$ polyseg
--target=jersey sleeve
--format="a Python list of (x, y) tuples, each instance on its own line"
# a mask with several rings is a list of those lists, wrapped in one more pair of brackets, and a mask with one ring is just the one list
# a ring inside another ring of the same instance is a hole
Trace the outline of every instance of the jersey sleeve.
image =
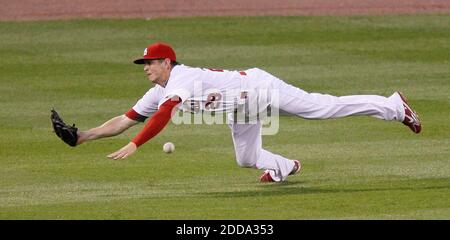
[(157, 88), (159, 87), (153, 87), (140, 99), (138, 100), (134, 106), (125, 113), (126, 116), (131, 119), (141, 122), (146, 121), (144, 120), (150, 116), (150, 115), (158, 110), (158, 105), (159, 101), (162, 96), (160, 89)]
[(175, 96), (181, 97), (181, 102), (183, 102), (190, 98), (194, 95), (194, 89), (195, 81), (199, 79), (199, 73), (194, 70), (189, 70), (187, 69), (181, 73), (177, 73), (171, 76), (165, 88), (165, 93), (158, 103), (159, 107), (163, 103)]

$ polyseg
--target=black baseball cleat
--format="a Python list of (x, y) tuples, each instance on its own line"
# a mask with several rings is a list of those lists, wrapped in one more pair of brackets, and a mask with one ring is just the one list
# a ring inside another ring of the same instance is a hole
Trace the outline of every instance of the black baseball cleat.
[(405, 117), (403, 121), (403, 125), (404, 124), (410, 128), (415, 134), (420, 133), (422, 128), (421, 123), (421, 122), (417, 113), (411, 108), (407, 102), (406, 98), (401, 92), (397, 92), (397, 93), (400, 97), (402, 99), (403, 105), (405, 112)]

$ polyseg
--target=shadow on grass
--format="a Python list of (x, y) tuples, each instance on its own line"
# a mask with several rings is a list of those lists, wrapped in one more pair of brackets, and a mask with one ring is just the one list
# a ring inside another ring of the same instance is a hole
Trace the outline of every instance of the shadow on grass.
[[(272, 196), (293, 195), (316, 194), (325, 194), (348, 193), (381, 192), (379, 191), (407, 191), (430, 190), (434, 190), (445, 189), (450, 190), (450, 178), (442, 178), (438, 179), (421, 179), (422, 181), (417, 180), (413, 181), (402, 181), (394, 183), (390, 183), (390, 186), (383, 187), (369, 186), (365, 187), (357, 186), (354, 187), (348, 186), (340, 188), (339, 186), (327, 187), (311, 187), (305, 186), (305, 181), (292, 181), (280, 183), (262, 183), (257, 190), (238, 191), (220, 192), (215, 192), (199, 193), (198, 195), (215, 198), (242, 197), (251, 197)], [(440, 184), (435, 182), (432, 184), (423, 184), (428, 180), (432, 181), (441, 180)], [(421, 182), (421, 186), (413, 185), (418, 182)], [(385, 184), (384, 182), (379, 184)]]

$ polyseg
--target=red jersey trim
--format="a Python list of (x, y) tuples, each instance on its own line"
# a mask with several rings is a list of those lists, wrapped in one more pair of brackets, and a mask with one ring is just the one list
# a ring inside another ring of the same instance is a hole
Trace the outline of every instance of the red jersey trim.
[(129, 118), (136, 121), (140, 122), (144, 122), (147, 118), (146, 116), (141, 115), (135, 111), (135, 110), (131, 108), (131, 109), (126, 112), (125, 115)]

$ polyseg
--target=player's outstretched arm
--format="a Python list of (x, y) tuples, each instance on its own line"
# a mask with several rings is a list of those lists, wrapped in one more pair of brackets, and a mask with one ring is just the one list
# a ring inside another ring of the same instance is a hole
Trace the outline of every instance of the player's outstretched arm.
[(133, 120), (124, 115), (120, 115), (113, 118), (109, 120), (100, 126), (90, 129), (86, 131), (78, 131), (78, 138), (77, 145), (84, 143), (84, 142), (101, 138), (110, 137), (120, 134), (129, 128), (139, 123), (137, 121)]
[(157, 112), (154, 113), (151, 118), (145, 126), (140, 132), (133, 140), (123, 147), (117, 151), (108, 155), (107, 157), (115, 160), (119, 159), (123, 159), (131, 155), (136, 151), (138, 147), (146, 142), (158, 134), (167, 124), (170, 120), (173, 113), (173, 109), (182, 101), (177, 95), (171, 99), (168, 100), (161, 105)]

